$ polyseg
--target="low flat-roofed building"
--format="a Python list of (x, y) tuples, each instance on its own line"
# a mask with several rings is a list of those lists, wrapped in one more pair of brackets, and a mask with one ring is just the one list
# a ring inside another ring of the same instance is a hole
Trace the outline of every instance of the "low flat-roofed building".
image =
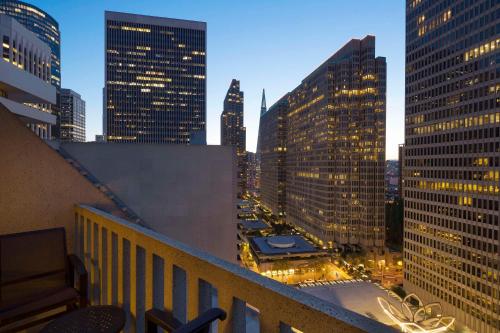
[(250, 237), (255, 237), (266, 236), (273, 232), (273, 228), (268, 224), (259, 219), (252, 220), (238, 220), (238, 240), (247, 243)]
[(0, 14), (0, 39), (2, 43), (0, 63), (0, 108), (5, 109), (15, 114), (41, 138), (47, 139), (51, 138), (51, 126), (56, 124), (56, 116), (51, 114), (50, 105), (56, 103), (56, 90), (50, 83), (50, 67), (51, 51), (49, 47), (41, 41), (32, 33), (14, 19), (4, 14)]
[(272, 230), (271, 226), (261, 220), (244, 220), (239, 223), (240, 227), (240, 229), (247, 231), (257, 231)]
[(279, 235), (281, 236), (255, 237), (249, 239), (250, 247), (257, 259), (259, 263), (271, 260), (290, 259), (301, 259), (322, 254), (318, 249), (303, 237), (299, 235)]

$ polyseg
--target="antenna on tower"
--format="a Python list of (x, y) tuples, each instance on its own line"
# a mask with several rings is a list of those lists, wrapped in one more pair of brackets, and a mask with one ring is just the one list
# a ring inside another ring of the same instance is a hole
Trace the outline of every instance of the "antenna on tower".
[(265, 90), (264, 88), (262, 94), (261, 111), (261, 115), (263, 115), (267, 110), (265, 94)]

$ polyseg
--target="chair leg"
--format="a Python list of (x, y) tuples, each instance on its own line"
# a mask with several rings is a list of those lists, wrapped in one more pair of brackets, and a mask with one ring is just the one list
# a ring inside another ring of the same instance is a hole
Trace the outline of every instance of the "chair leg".
[(145, 324), (146, 324), (146, 328), (145, 333), (158, 333), (157, 325), (151, 321), (150, 321), (146, 319)]

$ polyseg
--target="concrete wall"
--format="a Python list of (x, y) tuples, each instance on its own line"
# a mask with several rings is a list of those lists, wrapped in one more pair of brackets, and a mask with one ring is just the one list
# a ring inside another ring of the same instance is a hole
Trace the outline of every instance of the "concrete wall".
[(86, 203), (120, 216), (121, 214), (112, 202), (80, 174), (56, 152), (30, 130), (13, 114), (7, 111), (0, 105), (0, 234), (6, 234), (55, 227), (64, 226), (67, 230), (70, 253), (72, 250), (71, 244), (73, 239), (74, 215), (74, 204)]
[(151, 228), (165, 235), (229, 261), (236, 262), (237, 251), (236, 242), (236, 165), (234, 148), (220, 146), (143, 144), (95, 143), (63, 143), (60, 147), (81, 164), (94, 176), (111, 190)]

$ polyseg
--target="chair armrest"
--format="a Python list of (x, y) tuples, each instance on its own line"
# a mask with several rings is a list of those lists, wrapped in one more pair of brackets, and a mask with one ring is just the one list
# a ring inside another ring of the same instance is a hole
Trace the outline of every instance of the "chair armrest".
[(157, 333), (157, 326), (173, 333), (183, 333), (204, 332), (208, 332), (211, 323), (218, 319), (222, 321), (226, 319), (226, 312), (219, 308), (213, 308), (206, 311), (191, 321), (186, 324), (183, 324), (173, 317), (173, 313), (154, 309), (150, 310), (146, 312), (146, 333)]
[(191, 321), (184, 325), (178, 329), (175, 330), (171, 333), (187, 333), (200, 332), (204, 332), (209, 333), (210, 324), (218, 319), (222, 321), (226, 319), (226, 312), (219, 308), (213, 308), (206, 311)]
[(157, 309), (153, 309), (146, 311), (145, 317), (146, 325), (146, 333), (157, 333), (157, 328), (159, 327), (170, 332), (182, 326), (183, 324), (173, 316), (173, 313), (169, 311), (164, 311)]
[(69, 275), (69, 279), (72, 287), (74, 287), (75, 281), (75, 277), (74, 273), (77, 271), (79, 284), (78, 289), (80, 296), (80, 306), (84, 308), (87, 304), (87, 299), (88, 277), (88, 273), (83, 263), (78, 256), (72, 254), (68, 255), (68, 259), (70, 266)]

